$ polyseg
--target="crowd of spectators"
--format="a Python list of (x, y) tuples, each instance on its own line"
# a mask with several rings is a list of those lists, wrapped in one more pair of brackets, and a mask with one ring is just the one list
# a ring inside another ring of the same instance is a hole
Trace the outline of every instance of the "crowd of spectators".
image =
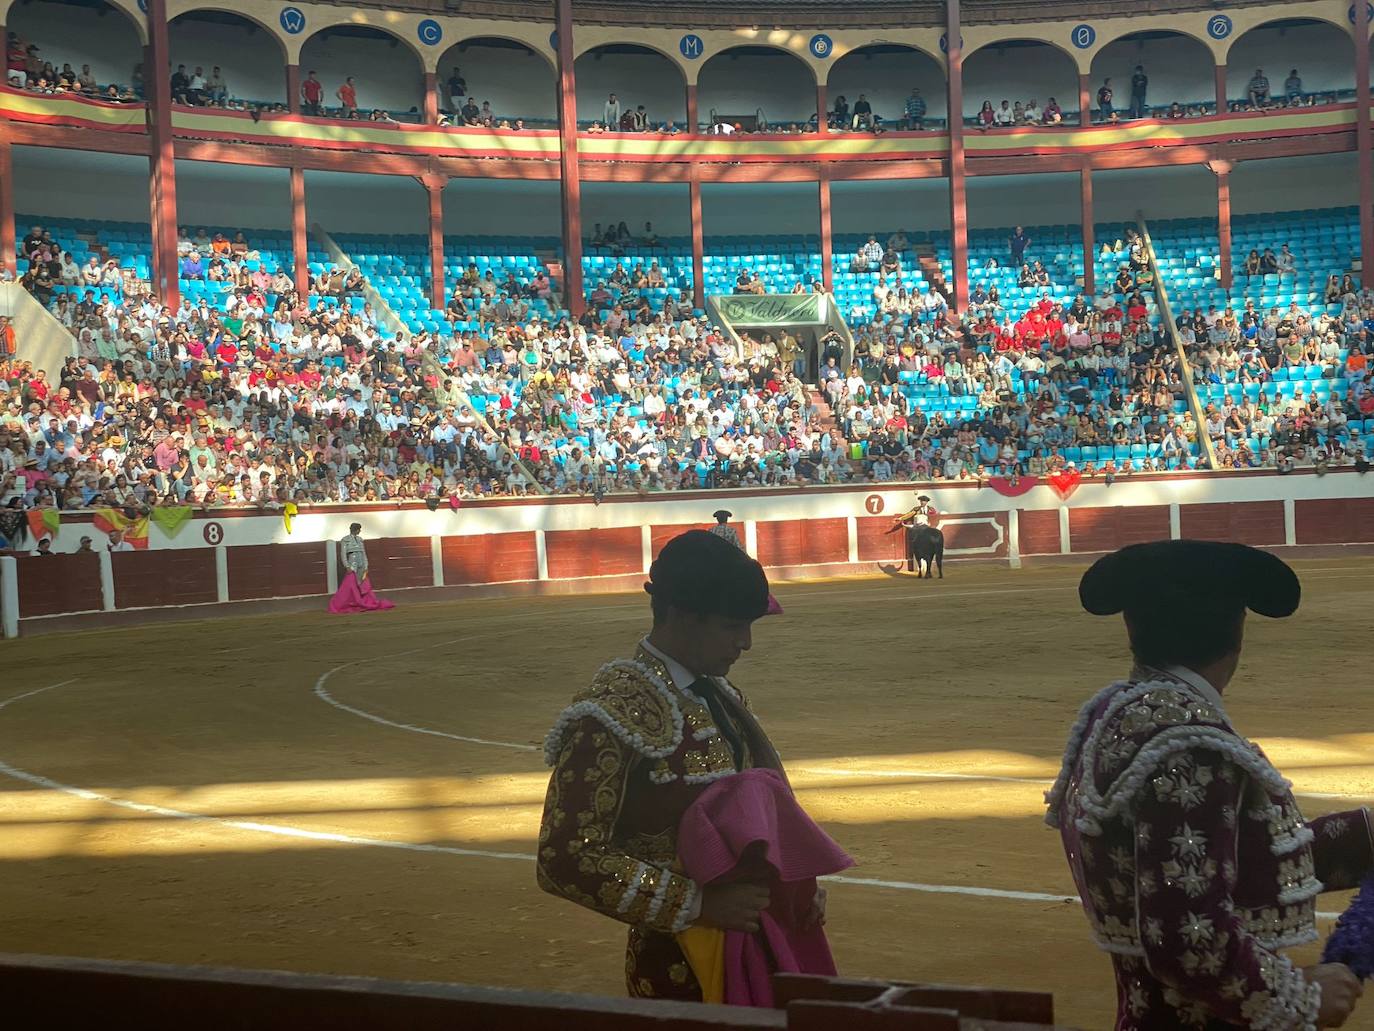
[[(873, 317), (855, 327), (854, 362), (843, 369), (833, 340), (822, 358), (821, 381), (846, 438), (867, 443), (866, 472), (874, 477), (980, 479), (988, 476), (1039, 475), (1073, 466), (1085, 476), (1129, 475), (1137, 465), (1113, 458), (1074, 462), (1070, 449), (1118, 445), (1146, 445), (1150, 452), (1138, 466), (1145, 471), (1192, 466), (1198, 427), (1190, 414), (1178, 412), (1187, 390), (1176, 352), (1167, 336), (1151, 327), (1145, 294), (1149, 284), (1139, 238), (1130, 231), (1123, 242), (1108, 246), (1127, 257), (1109, 291), (1094, 299), (1080, 295), (1068, 304), (1056, 302), (1047, 288), (1025, 313), (1006, 310), (995, 289), (977, 282), (964, 317), (955, 314), (934, 284), (905, 304), (891, 300), (905, 295), (900, 258), (903, 234), (894, 234), (883, 247), (872, 235), (854, 259), (865, 270), (886, 266), (875, 287)], [(1033, 242), (1018, 228), (1009, 242), (1012, 259), (1021, 264)], [(917, 396), (952, 403), (929, 411), (910, 400), (913, 383)], [(1033, 255), (1027, 265), (1045, 269)]]
[[(1362, 289), (1348, 276), (1334, 276), (1319, 306), (1309, 310), (1293, 300), (1286, 308), (1272, 307), (1263, 312), (1251, 298), (1239, 308), (1181, 310), (1176, 327), (1200, 390), (1222, 397), (1206, 402), (1206, 430), (1223, 468), (1338, 467), (1366, 459), (1359, 434), (1351, 435), (1348, 426), (1374, 417), (1374, 292)], [(1331, 388), (1338, 383), (1348, 388), (1344, 392)]]
[(131, 103), (140, 101), (141, 65), (134, 67), (135, 80), (131, 86), (119, 84), (99, 84), (88, 63), (81, 64), (80, 71), (75, 70), (72, 64), (64, 62), (59, 70), (54, 62), (45, 60), (39, 46), (23, 39), (17, 32), (7, 32), (7, 65), (6, 82), (10, 87), (44, 95), (70, 94), (113, 103)]
[[(1186, 406), (1186, 373), (1168, 331), (1150, 324), (1148, 259), (1132, 230), (1105, 250), (1121, 258), (1119, 273), (1101, 296), (1058, 301), (1047, 287), (1026, 311), (1011, 311), (980, 282), (962, 316), (934, 284), (909, 297), (901, 232), (881, 246), (873, 235), (854, 259), (882, 270), (870, 309), (852, 324), (852, 343), (833, 332), (812, 345), (789, 332), (747, 334), (737, 340), (692, 307), (685, 293), (652, 306), (643, 294), (656, 266), (618, 264), (582, 318), (540, 318), (529, 302), (554, 296), (544, 272), (523, 283), (470, 266), (453, 285), (449, 334), (392, 334), (357, 293), (366, 285), (357, 269), (325, 269), (302, 297), (285, 269), (267, 269), (244, 234), (180, 233), (183, 278), (224, 283), (218, 305), (203, 298), (170, 309), (118, 264), (95, 258), (79, 268), (41, 226), (22, 238), (26, 284), (76, 336), (78, 354), (51, 380), (10, 353), (0, 365), (0, 506), (58, 508), (249, 505), (273, 510), (294, 503), (568, 493), (640, 492), (715, 487), (1041, 475), (1072, 467), (1090, 477), (1196, 466), (1206, 437), (1226, 468), (1354, 460), (1331, 446), (1346, 421), (1374, 414), (1374, 298), (1336, 280), (1340, 313), (1181, 312), (1177, 325), (1198, 382), (1261, 383), (1258, 396), (1209, 403), (1201, 427)], [(1318, 401), (1315, 391), (1279, 398), (1265, 389), (1279, 369), (1313, 366), (1352, 377), (1350, 394)], [(1034, 241), (1018, 228), (1008, 241), (1010, 260), (1035, 270)], [(1120, 460), (1118, 447), (1147, 447), (1144, 461)]]

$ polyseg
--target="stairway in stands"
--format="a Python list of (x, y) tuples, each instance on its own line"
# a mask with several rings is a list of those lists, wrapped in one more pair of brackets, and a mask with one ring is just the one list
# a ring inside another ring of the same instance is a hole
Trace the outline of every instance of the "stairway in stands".
[(551, 307), (558, 311), (564, 307), (563, 301), (564, 289), (564, 265), (558, 251), (553, 249), (535, 249), (535, 256), (547, 271), (553, 293)]
[(812, 414), (812, 422), (819, 431), (827, 434), (838, 425), (835, 415), (822, 390), (817, 387), (808, 387), (808, 391)]
[(934, 285), (939, 293), (943, 296), (948, 304), (953, 305), (954, 301), (953, 293), (946, 280), (936, 252), (932, 244), (928, 242), (920, 242), (915, 245), (914, 250), (918, 264), (923, 276), (927, 282)]

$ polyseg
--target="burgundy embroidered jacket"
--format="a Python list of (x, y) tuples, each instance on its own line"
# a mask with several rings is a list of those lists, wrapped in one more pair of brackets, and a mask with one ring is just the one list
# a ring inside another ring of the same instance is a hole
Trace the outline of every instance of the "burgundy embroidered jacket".
[(1047, 797), (1050, 825), (1057, 826), (1097, 944), (1113, 956), (1118, 992), (1118, 1031), (1244, 1028), (1305, 1031), (1314, 1027), (1321, 996), (1280, 950), (1316, 939), (1315, 900), (1321, 891), (1355, 887), (1374, 861), (1368, 811), (1362, 809), (1304, 822), (1289, 785), (1255, 745), (1234, 732), (1214, 690), (1152, 669), (1103, 690), (1084, 707), (1072, 732), (1059, 779)]

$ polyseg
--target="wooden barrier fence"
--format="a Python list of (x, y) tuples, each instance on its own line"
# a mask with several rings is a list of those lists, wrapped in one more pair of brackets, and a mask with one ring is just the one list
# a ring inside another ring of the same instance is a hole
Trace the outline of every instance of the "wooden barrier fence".
[(0, 954), (0, 998), (5, 999), (6, 1025), (17, 1028), (137, 1027), (142, 1031), (297, 1031), (322, 1027), (334, 1031), (702, 1031), (745, 1031), (750, 1028), (813, 1031), (1047, 1031), (1053, 1027), (1052, 999), (1049, 994), (790, 975), (774, 978), (778, 1009), (756, 1009), (458, 985), (28, 955)]

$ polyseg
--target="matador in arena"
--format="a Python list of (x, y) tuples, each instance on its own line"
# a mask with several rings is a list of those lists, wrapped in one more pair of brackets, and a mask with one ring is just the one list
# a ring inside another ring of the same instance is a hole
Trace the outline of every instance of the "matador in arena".
[(1321, 892), (1355, 887), (1374, 864), (1369, 811), (1363, 808), (1307, 820), (1288, 783), (1260, 749), (1236, 730), (1224, 700), (1240, 659), (1247, 610), (1271, 618), (1289, 617), (1299, 605), (1300, 585), (1294, 571), (1272, 554), (1236, 544), (1179, 540), (1135, 545), (1100, 559), (1082, 578), (1079, 597), (1087, 612), (1099, 615), (1123, 613), (1135, 662), (1128, 676), (1106, 687), (1084, 705), (1071, 731), (1060, 775), (1048, 796), (1048, 822), (1057, 828), (1094, 937), (1114, 963), (1118, 1003), (1117, 1031), (1257, 1029), (1291, 1031), (1341, 1026), (1361, 991), (1353, 973), (1340, 963), (1298, 968), (1284, 950), (1317, 940), (1316, 899)]

